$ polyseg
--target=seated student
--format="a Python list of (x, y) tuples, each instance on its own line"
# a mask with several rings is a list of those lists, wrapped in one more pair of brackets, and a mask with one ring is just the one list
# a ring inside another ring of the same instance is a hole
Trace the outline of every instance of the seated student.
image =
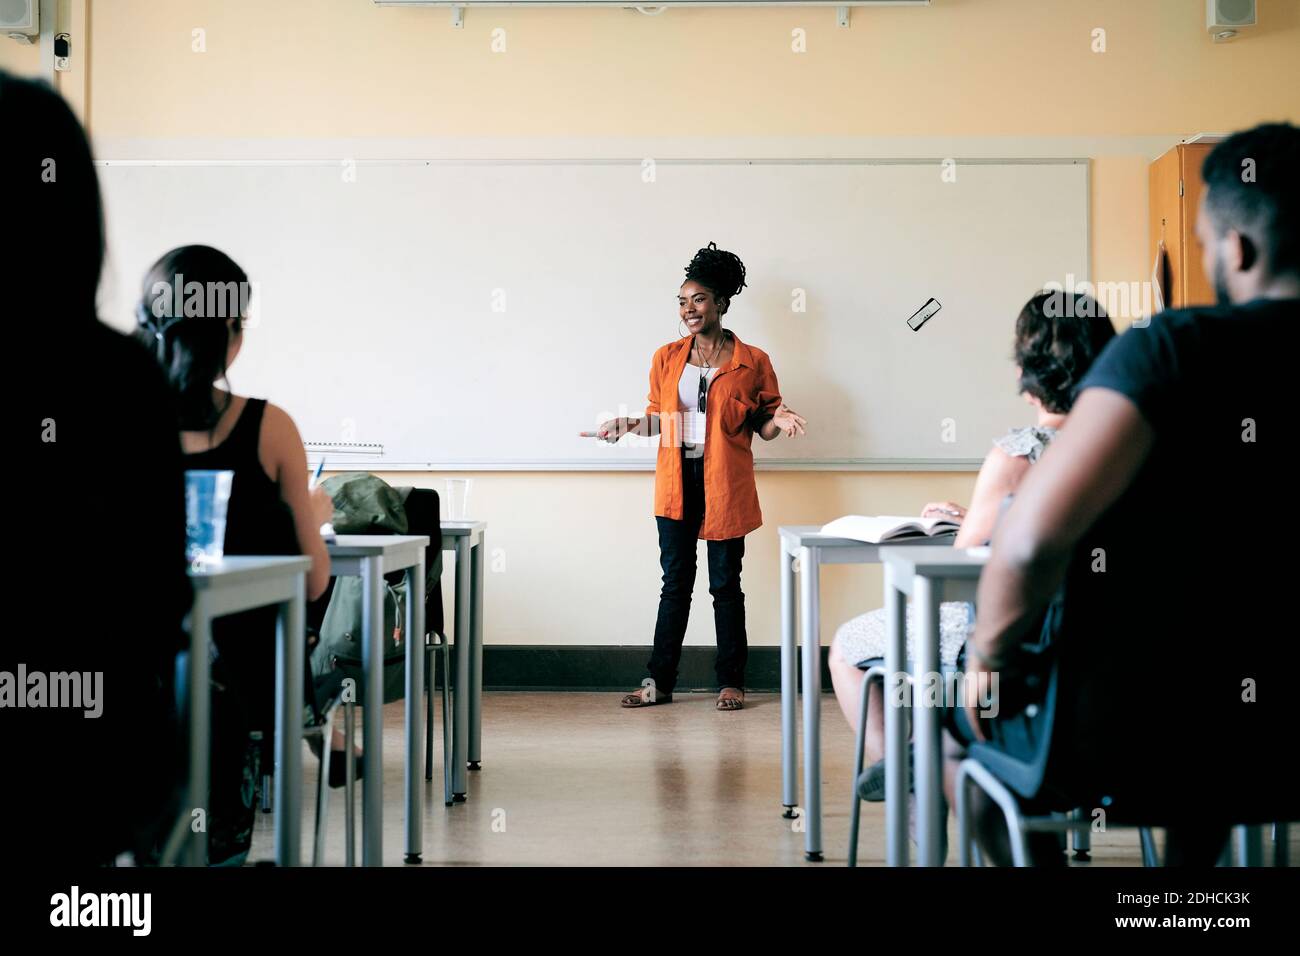
[(19, 237), (0, 258), (12, 368), (4, 383), (29, 455), (4, 472), (5, 521), (13, 552), (5, 570), (5, 588), (16, 608), (0, 645), (0, 711), (7, 745), (0, 848), (17, 873), (37, 859), (61, 866), (107, 864), (128, 850), (143, 860), (177, 817), (182, 776), (173, 692), (176, 653), (186, 645), (181, 623), (192, 602), (185, 564), (185, 519), (182, 463), (169, 390), (152, 359), (136, 342), (100, 323), (95, 300), (106, 250), (99, 189), (88, 140), (70, 108), (48, 85), (0, 73), (1, 180), (8, 184), (7, 223)]
[[(1295, 490), (1292, 382), (1300, 335), (1300, 128), (1272, 123), (1233, 135), (1213, 149), (1200, 172), (1205, 185), (1196, 227), (1206, 275), (1213, 277), (1219, 305), (1163, 313), (1121, 335), (1095, 363), (1053, 448), (1027, 477), (997, 532), (978, 592), (979, 616), (967, 653), (970, 671), (1001, 671), (999, 697), (1011, 700), (1026, 693), (1023, 643), (1042, 637), (1058, 661), (1054, 724), (1048, 707), (1004, 707), (989, 721), (973, 709), (953, 711), (955, 738), (977, 758), (1042, 769), (1009, 782), (1024, 799), (1047, 809), (1107, 806), (1111, 818), (1167, 827), (1167, 863), (1214, 864), (1231, 824), (1296, 818), (1300, 792), (1294, 785), (1293, 620), (1286, 595), (1294, 589), (1288, 507)], [(1003, 858), (1005, 830), (991, 815), (977, 823), (987, 853)], [(1061, 857), (1050, 839), (1036, 860)], [(951, 747), (948, 786), (951, 800), (951, 772), (961, 751)], [(1049, 628), (1035, 631), (1050, 600)]]
[[(1102, 308), (1087, 295), (1077, 294), (1066, 309), (1062, 293), (1042, 292), (1029, 299), (1015, 323), (1014, 357), (1019, 373), (1019, 391), (1036, 412), (1036, 424), (1015, 429), (995, 441), (978, 474), (969, 512), (952, 503), (928, 504), (921, 514), (931, 518), (955, 513), (961, 525), (953, 546), (963, 548), (984, 545), (991, 535), (1001, 507), (1052, 440), (1070, 408), (1078, 379), (1116, 333)], [(838, 629), (828, 659), (836, 696), (849, 724), (856, 728), (861, 705), (860, 693), (866, 692), (865, 669), (883, 663), (887, 638), (884, 609), (876, 609), (849, 620)], [(877, 680), (868, 704), (865, 750), (870, 765), (859, 785), (859, 794), (868, 801), (884, 800), (884, 714), (881, 682)], [(954, 666), (971, 628), (967, 602), (943, 602), (941, 606), (940, 665)], [(915, 617), (910, 602), (907, 611), (907, 659), (913, 659)]]
[[(225, 254), (209, 246), (195, 245), (174, 248), (159, 259), (145, 275), (139, 311), (139, 338), (155, 351), (174, 393), (186, 469), (233, 470), (224, 545), (226, 555), (307, 554), (311, 559), (306, 588), (308, 601), (318, 598), (328, 586), (331, 564), (319, 529), (332, 515), (332, 500), (322, 488), (310, 489), (305, 448), (291, 416), (266, 400), (247, 398), (218, 387), (242, 347), (249, 286), (245, 272)], [(212, 672), (216, 685), (234, 692), (214, 707), (213, 784), (210, 837), (211, 861), (241, 861), (251, 841), (252, 797), (244, 776), (255, 777), (248, 731), (261, 731), (267, 743), (274, 732), (275, 608), (265, 608), (214, 621), (213, 640), (218, 655)], [(345, 761), (332, 762), (331, 784), (341, 785)], [(333, 749), (344, 750), (342, 732), (336, 732)]]

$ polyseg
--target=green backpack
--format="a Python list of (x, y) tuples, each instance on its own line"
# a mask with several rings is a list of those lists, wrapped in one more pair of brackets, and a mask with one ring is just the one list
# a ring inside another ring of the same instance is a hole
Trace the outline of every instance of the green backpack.
[[(404, 503), (412, 488), (395, 489), (375, 476), (363, 473), (348, 473), (330, 477), (321, 484), (334, 500), (333, 529), (339, 534), (406, 534), (408, 526)], [(357, 576), (337, 576), (320, 631), (320, 638), (310, 658), (314, 678), (337, 668), (355, 681), (358, 704), (365, 704), (362, 666), (362, 579)], [(404, 571), (385, 575), (382, 639), (384, 704), (403, 698), (405, 685), (407, 584)], [(440, 583), (442, 550), (435, 549), (436, 558), (426, 569), (426, 594)]]

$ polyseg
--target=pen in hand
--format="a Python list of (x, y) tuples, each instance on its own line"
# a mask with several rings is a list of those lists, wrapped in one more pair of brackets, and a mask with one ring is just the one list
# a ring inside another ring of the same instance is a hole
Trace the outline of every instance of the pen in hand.
[(946, 515), (960, 520), (964, 518), (965, 512), (961, 507), (950, 502), (945, 502), (941, 503), (929, 503), (922, 511), (922, 517), (929, 517), (937, 515)]
[(331, 520), (333, 512), (333, 505), (331, 497), (319, 485), (319, 481), (326, 459), (322, 457), (315, 472), (309, 482), (309, 489), (312, 493), (313, 499), (313, 506), (320, 509), (319, 517), (323, 519), (319, 528), (321, 535), (328, 540), (334, 539), (335, 533)]

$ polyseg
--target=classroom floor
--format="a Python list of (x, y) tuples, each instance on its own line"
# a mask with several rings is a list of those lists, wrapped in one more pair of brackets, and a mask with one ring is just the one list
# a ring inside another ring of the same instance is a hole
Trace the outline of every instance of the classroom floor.
[[(442, 802), (441, 724), (435, 730), (435, 780), (425, 783), (425, 865), (641, 865), (842, 866), (846, 863), (853, 736), (829, 695), (823, 700), (824, 864), (805, 863), (802, 834), (781, 816), (779, 695), (749, 694), (744, 711), (716, 713), (713, 694), (678, 694), (672, 704), (640, 711), (619, 709), (617, 693), (488, 692), (483, 705), (483, 770), (469, 774), (469, 802), (446, 807)], [(385, 707), (384, 863), (395, 866), (403, 863), (403, 703)], [(1093, 866), (1141, 865), (1135, 830), (1093, 834)], [(883, 865), (884, 804), (863, 804), (859, 862), (864, 866)], [(304, 748), (303, 862), (310, 863), (318, 762)], [(325, 865), (342, 865), (344, 859), (342, 790), (332, 791)], [(273, 815), (259, 813), (250, 862), (273, 857)], [(955, 821), (950, 819), (950, 865), (956, 864)], [(1294, 834), (1291, 859), (1300, 858), (1300, 833)]]

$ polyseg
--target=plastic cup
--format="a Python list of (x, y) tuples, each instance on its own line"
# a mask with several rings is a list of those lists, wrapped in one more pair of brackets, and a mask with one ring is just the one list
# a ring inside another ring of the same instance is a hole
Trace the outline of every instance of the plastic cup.
[(472, 480), (467, 478), (448, 478), (446, 482), (446, 518), (451, 521), (461, 521), (468, 520), (468, 503)]
[(223, 558), (228, 503), (233, 481), (233, 470), (186, 470), (186, 500), (187, 560), (193, 563), (218, 562)]

